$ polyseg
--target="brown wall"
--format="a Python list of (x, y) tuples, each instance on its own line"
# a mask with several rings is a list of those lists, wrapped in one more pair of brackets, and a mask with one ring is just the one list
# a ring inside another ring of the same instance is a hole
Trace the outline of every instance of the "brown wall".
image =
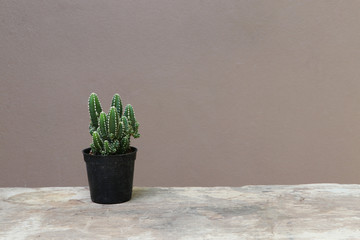
[(92, 91), (97, 92), (105, 109), (109, 107), (112, 95), (118, 91), (124, 102), (133, 104), (140, 124), (141, 138), (131, 143), (139, 148), (134, 183), (139, 186), (205, 186), (259, 184), (288, 184), (322, 182), (360, 183), (360, 1), (294, 1), (262, 0), (192, 1), (182, 0), (172, 1), (64, 0), (60, 1), (22, 0), (1, 0), (0, 5), (0, 108), (0, 186), (56, 186), (87, 185), (87, 180), (81, 150), (89, 145), (87, 98)]

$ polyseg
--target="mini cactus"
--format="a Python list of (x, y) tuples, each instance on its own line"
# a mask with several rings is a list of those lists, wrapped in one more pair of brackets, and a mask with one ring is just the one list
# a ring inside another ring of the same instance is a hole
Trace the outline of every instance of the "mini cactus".
[(125, 107), (124, 113), (123, 111), (122, 102), (119, 94), (115, 94), (112, 99), (111, 107), (108, 113), (103, 112), (98, 96), (94, 93), (92, 93), (89, 98), (89, 111), (90, 117), (89, 132), (92, 137), (91, 150), (92, 154), (97, 155), (105, 155), (122, 154), (127, 153), (130, 149), (130, 136), (137, 138), (141, 136), (138, 132), (139, 124), (136, 120), (133, 107), (129, 104)]
[(116, 109), (118, 113), (120, 118), (122, 117), (122, 112), (123, 110), (121, 98), (120, 98), (119, 94), (115, 94), (112, 99), (112, 105), (110, 106), (114, 106)]
[(107, 116), (105, 112), (101, 112), (99, 118), (99, 131), (100, 135), (103, 139), (107, 139), (108, 133), (107, 120)]
[(94, 131), (92, 135), (93, 142), (92, 143), (91, 147), (93, 152), (101, 152), (103, 148), (103, 142), (98, 132), (96, 131)]
[(125, 108), (124, 114), (127, 118), (129, 122), (130, 131), (130, 135), (131, 135), (135, 138), (141, 137), (140, 136), (140, 134), (138, 132), (139, 123), (136, 121), (135, 116), (134, 110), (132, 106), (129, 103)]

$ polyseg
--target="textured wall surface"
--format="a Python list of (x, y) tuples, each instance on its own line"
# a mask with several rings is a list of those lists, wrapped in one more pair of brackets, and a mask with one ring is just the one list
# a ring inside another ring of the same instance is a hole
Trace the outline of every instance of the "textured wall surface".
[(286, 1), (272, 0), (240, 1), (236, 0), (218, 1), (154, 1), (78, 0), (50, 1), (0, 0), (0, 186), (58, 186), (87, 185), (87, 180), (81, 150), (89, 145), (87, 98), (91, 92), (97, 92), (106, 110), (113, 94), (118, 91), (124, 102), (134, 106), (140, 126), (141, 138), (131, 143), (139, 149), (135, 172), (135, 186), (217, 186), (222, 185), (239, 186), (247, 184), (287, 184), (321, 182), (360, 183), (360, 157), (360, 1)]

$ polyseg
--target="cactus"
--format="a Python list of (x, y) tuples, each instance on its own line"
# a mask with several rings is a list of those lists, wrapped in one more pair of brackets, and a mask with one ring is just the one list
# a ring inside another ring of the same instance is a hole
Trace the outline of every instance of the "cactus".
[(140, 134), (138, 132), (139, 123), (136, 121), (135, 117), (135, 113), (133, 108), (129, 103), (125, 108), (124, 114), (127, 118), (129, 121), (130, 131), (130, 135), (131, 135), (135, 138), (139, 138), (140, 136)]
[(90, 121), (89, 129), (91, 136), (93, 133), (93, 132), (97, 130), (98, 126), (98, 118), (101, 112), (102, 112), (102, 108), (100, 102), (96, 93), (92, 93), (89, 98), (88, 103), (88, 108), (90, 115), (91, 123)]
[(110, 139), (113, 140), (117, 137), (118, 137), (119, 121), (119, 116), (115, 107), (111, 107), (109, 111), (108, 118), (108, 130)]
[(98, 132), (96, 131), (94, 131), (92, 137), (93, 141), (92, 145), (92, 149), (96, 151), (97, 152), (101, 152), (101, 151), (103, 147), (103, 142)]
[(128, 121), (127, 117), (123, 116), (122, 115), (121, 121), (123, 124), (123, 129), (125, 130), (123, 130), (125, 134), (130, 134)]
[(101, 112), (100, 114), (99, 121), (99, 127), (98, 131), (100, 134), (100, 135), (103, 139), (107, 139), (108, 132), (107, 121), (107, 116), (105, 112)]
[(129, 137), (125, 137), (123, 138), (122, 138), (121, 142), (120, 146), (121, 144), (120, 152), (123, 152), (127, 150), (125, 149), (128, 149), (130, 145), (130, 139)]
[(104, 143), (104, 149), (102, 153), (104, 155), (109, 155), (111, 151), (108, 140), (105, 140)]
[(115, 94), (112, 99), (112, 105), (110, 105), (116, 107), (116, 109), (118, 113), (120, 118), (122, 117), (122, 110), (123, 112), (122, 102), (120, 97), (119, 94)]
[(91, 150), (92, 154), (97, 155), (105, 155), (122, 154), (127, 153), (130, 149), (130, 136), (137, 138), (141, 136), (138, 132), (139, 124), (136, 120), (133, 107), (129, 104), (125, 107), (124, 113), (123, 111), (122, 102), (119, 94), (115, 94), (112, 99), (111, 107), (108, 113), (103, 112), (98, 96), (94, 93), (92, 93), (89, 98), (89, 108), (90, 120), (89, 131), (92, 137)]

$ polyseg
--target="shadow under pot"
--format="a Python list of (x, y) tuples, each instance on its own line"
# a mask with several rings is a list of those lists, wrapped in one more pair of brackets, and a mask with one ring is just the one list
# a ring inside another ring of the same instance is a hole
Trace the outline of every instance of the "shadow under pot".
[(132, 195), (134, 168), (137, 150), (135, 147), (131, 147), (131, 151), (125, 154), (102, 156), (104, 155), (96, 155), (90, 154), (90, 148), (87, 148), (82, 151), (86, 164), (88, 180), (90, 190), (91, 200), (96, 203), (105, 204), (111, 204), (122, 203), (130, 200)]

